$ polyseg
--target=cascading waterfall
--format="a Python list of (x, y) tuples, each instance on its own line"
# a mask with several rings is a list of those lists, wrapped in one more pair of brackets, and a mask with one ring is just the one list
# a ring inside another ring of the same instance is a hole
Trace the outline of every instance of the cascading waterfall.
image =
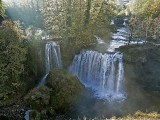
[(60, 68), (62, 67), (61, 56), (60, 47), (56, 42), (50, 41), (46, 43), (45, 48), (45, 74), (41, 80), (37, 87), (39, 87), (45, 84), (46, 80), (45, 82), (47, 75), (48, 77), (49, 71), (50, 73), (51, 68), (56, 67), (56, 68)]
[[(124, 27), (117, 29), (117, 33), (113, 33), (112, 38), (108, 46), (101, 38), (95, 35), (96, 41), (97, 39), (97, 44), (101, 45), (107, 45), (106, 48), (106, 52), (111, 52), (103, 54), (95, 51), (83, 51), (78, 55), (76, 55), (71, 65), (69, 70), (71, 74), (76, 75), (85, 86), (94, 90), (95, 96), (109, 101), (122, 101), (127, 98), (123, 88), (124, 82), (124, 73), (123, 58), (123, 54), (119, 52), (115, 52), (115, 49), (125, 45), (128, 44), (128, 39), (127, 39), (129, 35), (128, 31), (129, 31), (126, 25), (126, 20), (127, 22), (128, 18), (126, 18), (123, 23)], [(130, 44), (135, 44), (135, 42), (131, 41)], [(138, 41), (139, 44), (143, 43), (143, 41)], [(114, 24), (114, 20), (112, 20), (111, 24)]]
[(95, 51), (83, 51), (78, 55), (76, 55), (69, 69), (70, 73), (78, 77), (83, 84), (87, 87), (93, 89), (95, 92), (95, 96), (99, 98), (108, 100), (109, 101), (115, 101), (113, 100), (121, 101), (125, 99), (125, 95), (123, 89), (124, 71), (122, 59), (123, 56), (122, 53), (117, 52), (117, 53), (108, 53), (103, 54)]
[(101, 38), (96, 35), (93, 36), (96, 38), (98, 44), (105, 44), (105, 43)]
[(122, 54), (121, 57), (120, 55), (118, 61), (119, 59), (119, 64), (118, 68), (119, 66), (118, 75), (117, 80), (118, 78), (117, 83), (116, 92), (118, 93), (123, 92), (122, 89), (123, 91), (122, 84), (122, 83), (124, 79), (124, 70), (122, 58)]

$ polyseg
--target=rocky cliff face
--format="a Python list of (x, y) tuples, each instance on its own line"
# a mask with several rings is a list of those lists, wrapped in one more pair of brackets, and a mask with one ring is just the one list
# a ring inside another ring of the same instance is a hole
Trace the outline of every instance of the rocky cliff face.
[(125, 46), (120, 48), (120, 51), (123, 51), (124, 55), (124, 61), (126, 73), (126, 78), (130, 78), (130, 79), (135, 81), (136, 83), (140, 84), (143, 89), (151, 92), (151, 91), (155, 93), (159, 93), (160, 91), (160, 76), (159, 78), (160, 72), (160, 46), (150, 45), (133, 45), (131, 46)]

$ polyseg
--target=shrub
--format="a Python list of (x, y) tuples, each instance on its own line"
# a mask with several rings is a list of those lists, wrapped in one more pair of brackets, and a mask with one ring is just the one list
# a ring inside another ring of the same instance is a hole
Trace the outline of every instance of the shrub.
[(73, 104), (75, 103), (79, 96), (83, 87), (79, 80), (75, 77), (70, 75), (64, 70), (60, 70), (54, 69), (56, 70), (52, 70), (48, 77), (48, 86), (49, 86), (53, 89), (51, 95), (51, 105), (54, 106), (55, 110), (59, 112), (66, 112), (66, 111), (71, 109)]

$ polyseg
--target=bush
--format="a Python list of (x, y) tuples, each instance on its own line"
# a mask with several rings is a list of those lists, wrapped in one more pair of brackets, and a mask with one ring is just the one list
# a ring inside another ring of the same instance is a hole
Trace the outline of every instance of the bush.
[(39, 110), (41, 110), (45, 108), (49, 105), (50, 97), (50, 93), (51, 89), (45, 86), (43, 86), (39, 88), (35, 88), (28, 93), (24, 98), (24, 101), (26, 105), (31, 107), (32, 108)]
[(57, 70), (52, 70), (48, 77), (48, 86), (52, 88), (53, 89), (51, 95), (51, 105), (54, 106), (55, 110), (62, 113), (66, 112), (66, 111), (71, 109), (73, 104), (75, 103), (79, 96), (83, 87), (79, 80), (75, 77), (70, 75), (64, 70), (59, 70), (55, 69)]
[(24, 45), (25, 40), (23, 31), (19, 23), (17, 22), (15, 22), (6, 20), (2, 22), (2, 27), (0, 27), (0, 92), (1, 96), (0, 101), (1, 104), (7, 105), (7, 103), (12, 103), (16, 96), (16, 98), (24, 94), (24, 86), (22, 78), (23, 76), (26, 72), (25, 70), (26, 70), (25, 66), (27, 50)]

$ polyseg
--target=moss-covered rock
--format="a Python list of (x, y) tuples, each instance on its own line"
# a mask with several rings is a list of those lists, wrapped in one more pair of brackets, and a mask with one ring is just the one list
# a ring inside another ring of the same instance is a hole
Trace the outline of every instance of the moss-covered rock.
[(66, 112), (66, 111), (71, 109), (73, 104), (75, 103), (78, 98), (80, 94), (82, 89), (83, 89), (83, 86), (78, 79), (74, 76), (69, 75), (65, 70), (60, 70), (54, 69), (56, 70), (52, 70), (48, 77), (48, 86), (52, 88), (51, 99), (51, 105), (55, 108), (56, 112), (58, 112), (62, 113)]
[(39, 110), (46, 108), (46, 106), (50, 105), (49, 104), (50, 98), (50, 93), (51, 89), (45, 86), (43, 86), (39, 88), (35, 88), (28, 93), (24, 98), (24, 101), (26, 105), (31, 107), (32, 108)]

